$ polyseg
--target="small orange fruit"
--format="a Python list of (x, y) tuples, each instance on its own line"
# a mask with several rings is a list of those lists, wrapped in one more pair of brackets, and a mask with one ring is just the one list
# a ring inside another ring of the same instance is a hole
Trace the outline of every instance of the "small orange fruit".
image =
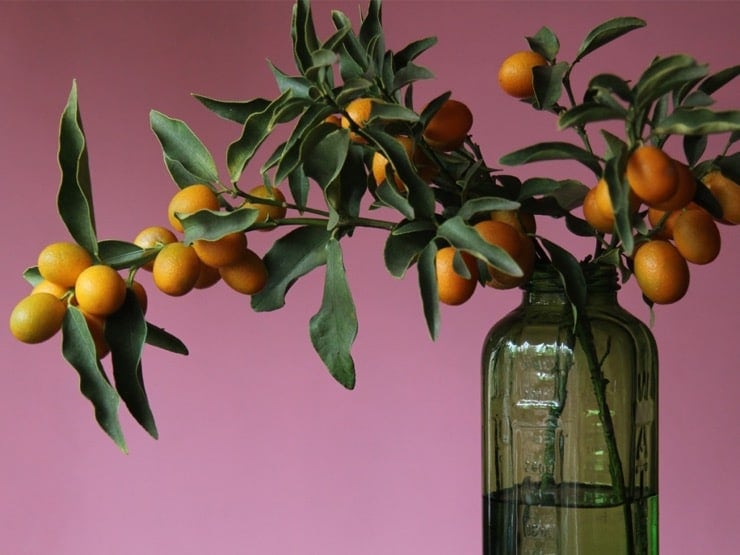
[[(176, 242), (177, 238), (173, 232), (166, 228), (161, 226), (150, 226), (141, 230), (134, 239), (134, 244), (143, 249), (155, 249), (160, 248), (166, 244)], [(141, 266), (144, 270), (151, 271), (153, 266), (153, 260)]]
[(673, 160), (662, 150), (652, 145), (643, 145), (634, 150), (627, 160), (626, 177), (632, 191), (648, 206), (656, 206), (669, 200), (678, 191), (678, 172)]
[(96, 264), (81, 272), (75, 283), (75, 298), (81, 310), (99, 316), (108, 316), (118, 310), (124, 304), (126, 293), (126, 283), (117, 271), (108, 265)]
[(236, 262), (242, 256), (244, 251), (247, 247), (247, 236), (242, 232), (236, 232), (225, 235), (216, 241), (198, 240), (194, 241), (193, 246), (197, 255), (204, 264), (216, 268)]
[(490, 212), (489, 219), (493, 221), (500, 221), (508, 224), (525, 234), (535, 234), (537, 229), (535, 217), (533, 213), (521, 209), (519, 210), (494, 210)]
[(275, 187), (268, 189), (266, 185), (262, 184), (254, 187), (248, 191), (248, 194), (259, 199), (264, 199), (272, 202), (266, 203), (258, 201), (245, 201), (240, 207), (259, 210), (259, 212), (256, 222), (264, 222), (270, 220), (276, 220), (284, 218), (288, 208), (284, 205), (285, 201), (285, 196), (279, 188)]
[(36, 284), (33, 288), (31, 293), (39, 293), (44, 292), (52, 294), (58, 298), (62, 298), (72, 290), (70, 288), (66, 288), (48, 280), (42, 280)]
[(702, 208), (694, 202), (689, 202), (684, 208), (668, 212), (660, 210), (656, 208), (648, 208), (647, 215), (649, 221), (653, 229), (653, 236), (658, 238), (669, 239), (673, 239), (673, 232), (676, 219), (684, 210), (697, 210)]
[(85, 319), (92, 338), (95, 345), (96, 355), (99, 360), (104, 358), (110, 352), (110, 348), (105, 337), (105, 318), (103, 317), (92, 314), (85, 311), (81, 311)]
[(236, 291), (247, 295), (251, 295), (257, 293), (262, 290), (267, 281), (268, 276), (266, 266), (260, 257), (254, 252), (249, 249), (247, 249), (240, 260), (233, 264), (219, 268), (219, 272), (224, 282), (230, 287)]
[(467, 105), (454, 99), (448, 99), (430, 119), (423, 132), (423, 136), (426, 142), (433, 148), (440, 151), (450, 151), (459, 148), (463, 143), (473, 125), (473, 115)]
[(688, 265), (675, 246), (668, 241), (660, 239), (654, 239), (638, 245), (633, 257), (635, 278), (643, 294), (655, 304), (669, 304), (680, 300), (688, 290), (690, 275)]
[[(468, 253), (457, 249), (451, 246), (446, 246), (438, 250), (435, 257), (435, 266), (439, 301), (448, 305), (459, 305), (467, 301), (474, 293), (477, 283), (478, 273), (477, 264), (474, 257)], [(467, 278), (459, 274), (454, 267), (454, 259), (458, 251), (470, 274)]]
[(702, 180), (720, 205), (723, 213), (720, 222), (733, 225), (740, 224), (740, 185), (727, 178), (720, 172), (715, 170), (710, 172), (704, 176)]
[(676, 248), (687, 261), (696, 264), (706, 264), (713, 261), (719, 254), (721, 247), (721, 237), (715, 221), (709, 213), (703, 209), (685, 210), (679, 213), (673, 225), (673, 238)]
[(93, 259), (86, 249), (76, 243), (66, 242), (56, 242), (43, 248), (38, 257), (38, 270), (43, 278), (64, 287), (69, 288), (73, 287), (77, 278), (82, 271), (93, 264)]
[(674, 165), (677, 177), (677, 184), (675, 193), (665, 201), (653, 203), (651, 207), (664, 211), (671, 211), (678, 210), (685, 207), (693, 200), (697, 187), (696, 181), (689, 167), (683, 163), (673, 160)]
[(541, 54), (531, 51), (521, 51), (513, 54), (506, 58), (502, 63), (499, 69), (498, 76), (499, 85), (504, 92), (509, 95), (518, 98), (528, 98), (534, 95), (533, 75), (532, 71), (534, 67), (547, 65), (547, 61)]
[[(588, 223), (598, 231), (602, 233), (614, 233), (615, 217), (614, 210), (607, 182), (602, 178), (597, 183), (587, 194), (584, 199), (583, 206), (584, 217)], [(639, 208), (640, 201), (630, 189), (628, 194), (629, 198), (629, 209), (632, 214)]]
[(204, 209), (215, 211), (219, 209), (219, 203), (218, 198), (214, 191), (208, 186), (203, 184), (193, 184), (180, 189), (171, 199), (169, 203), (167, 212), (170, 225), (178, 232), (185, 231), (182, 224), (175, 214), (187, 215)]
[[(355, 126), (362, 128), (371, 117), (373, 99), (363, 97), (352, 100), (345, 108), (346, 114), (342, 114), (340, 118), (341, 127), (350, 130)], [(351, 130), (350, 138), (354, 143), (365, 144), (367, 141), (360, 135)]]
[(50, 293), (41, 292), (29, 295), (20, 300), (12, 310), (9, 321), (10, 330), (13, 336), (20, 341), (31, 344), (36, 344), (47, 340), (54, 336), (61, 328), (67, 307), (65, 303), (54, 295)]
[(474, 228), (483, 239), (490, 244), (498, 246), (508, 253), (513, 260), (518, 264), (523, 273), (523, 276), (513, 276), (489, 265), (488, 270), (491, 278), (486, 285), (498, 289), (508, 289), (516, 287), (525, 282), (532, 275), (536, 258), (536, 254), (532, 240), (514, 227), (501, 221), (485, 220), (475, 224)]
[(142, 313), (145, 315), (148, 307), (148, 296), (146, 290), (143, 285), (139, 282), (134, 280), (130, 283), (129, 288), (131, 289), (135, 296)]
[(216, 284), (221, 278), (218, 268), (213, 267), (205, 264), (201, 264), (200, 271), (194, 287), (196, 289), (206, 289)]
[(184, 295), (193, 289), (200, 274), (202, 264), (193, 247), (186, 245), (181, 242), (176, 242), (164, 246), (160, 251), (154, 261), (152, 276), (156, 287), (166, 294), (173, 296), (180, 296)]

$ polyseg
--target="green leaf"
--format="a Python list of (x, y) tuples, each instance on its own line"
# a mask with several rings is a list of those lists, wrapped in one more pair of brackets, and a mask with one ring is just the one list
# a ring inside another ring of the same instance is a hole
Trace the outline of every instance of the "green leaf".
[(708, 144), (708, 137), (705, 135), (685, 135), (682, 142), (684, 154), (690, 167), (698, 163), (703, 155)]
[(377, 119), (385, 121), (402, 121), (410, 123), (416, 123), (419, 119), (418, 114), (414, 111), (397, 104), (388, 102), (382, 102), (377, 100), (372, 102), (372, 108), (369, 122)]
[(731, 155), (718, 157), (715, 161), (718, 168), (722, 174), (735, 183), (740, 183), (740, 153), (736, 153)]
[(438, 289), (436, 273), (436, 258), (437, 248), (435, 243), (431, 240), (421, 252), (417, 265), (419, 284), (424, 316), (431, 337), (434, 341), (438, 337), (440, 325), (440, 315), (438, 295)]
[(74, 81), (60, 122), (58, 159), (61, 171), (61, 181), (57, 196), (57, 206), (61, 219), (76, 242), (94, 255), (97, 255), (97, 239), (86, 140), (79, 111), (76, 80)]
[[(357, 37), (353, 32), (349, 32), (344, 38), (340, 55), (340, 70), (342, 78), (346, 82), (349, 78), (363, 75), (368, 69), (370, 62), (364, 48)], [(332, 17), (336, 29), (351, 28), (353, 24), (346, 15), (339, 11), (333, 10)]]
[(198, 239), (203, 239), (209, 241), (215, 241), (230, 233), (245, 231), (257, 220), (259, 213), (258, 209), (246, 208), (241, 208), (228, 212), (222, 211), (200, 210), (180, 219), (183, 225), (184, 231), (183, 243), (189, 244)]
[(555, 33), (549, 28), (543, 25), (534, 36), (526, 38), (531, 50), (540, 54), (550, 62), (554, 61), (559, 51), (560, 45), (559, 41)]
[(341, 170), (348, 153), (350, 142), (349, 130), (328, 125), (316, 128), (317, 133), (313, 135), (314, 140), (307, 140), (304, 144), (301, 154), (305, 174), (316, 181), (322, 189), (326, 189), (336, 178)]
[(431, 71), (424, 67), (409, 63), (395, 72), (390, 93), (396, 91), (414, 82), (422, 80), (433, 79), (434, 75)]
[(395, 183), (391, 184), (388, 180), (388, 175), (392, 175), (392, 168), (387, 174), (386, 179), (375, 189), (375, 195), (383, 204), (396, 210), (406, 219), (415, 219), (415, 214), (414, 209), (408, 201), (407, 197), (401, 194)]
[(158, 438), (158, 432), (143, 383), (142, 366), (141, 358), (147, 333), (147, 327), (144, 316), (134, 292), (129, 289), (123, 306), (115, 313), (107, 318), (105, 326), (105, 337), (111, 351), (114, 381), (116, 389), (133, 417), (153, 438)]
[(489, 212), (495, 210), (516, 210), (520, 207), (520, 203), (515, 201), (510, 200), (499, 197), (492, 197), (479, 197), (468, 200), (463, 204), (457, 214), (458, 217), (465, 221), (468, 221), (475, 216), (483, 212)]
[(516, 277), (524, 275), (521, 268), (505, 250), (484, 240), (474, 228), (466, 224), (458, 215), (446, 220), (437, 230), (438, 237), (444, 238), (447, 242), (458, 249), (464, 250), (505, 273)]
[(554, 142), (544, 142), (535, 144), (510, 153), (500, 158), (500, 163), (507, 165), (520, 165), (539, 161), (562, 160), (574, 160), (581, 163), (590, 169), (600, 178), (602, 172), (599, 158), (586, 150), (569, 143), (556, 141)]
[(309, 330), (312, 344), (333, 377), (347, 389), (353, 389), (355, 385), (355, 367), (350, 351), (357, 334), (358, 326), (354, 303), (347, 282), (340, 244), (337, 240), (331, 238), (326, 245), (326, 273), (321, 306), (318, 312), (310, 319)]
[(385, 50), (385, 45), (384, 34), (382, 24), (382, 6), (380, 0), (371, 0), (369, 4), (367, 13), (361, 24), (360, 31), (358, 37), (367, 54), (368, 58), (372, 60), (378, 73), (382, 74)]
[(630, 186), (624, 178), (629, 150), (624, 148), (607, 161), (604, 174), (613, 208), (615, 224), (615, 232), (621, 241), (623, 249), (627, 255), (631, 255), (634, 248), (634, 238), (632, 230), (632, 216), (630, 208)]
[(541, 239), (542, 244), (547, 251), (550, 257), (552, 265), (560, 275), (565, 291), (566, 295), (570, 301), (573, 312), (575, 326), (578, 321), (581, 314), (585, 313), (587, 298), (586, 280), (581, 267), (578, 261), (569, 251), (546, 239)]
[(145, 342), (150, 345), (176, 354), (188, 355), (189, 351), (183, 342), (172, 334), (160, 327), (156, 326), (150, 322), (146, 322), (147, 327), (146, 332)]
[(243, 125), (247, 118), (254, 113), (262, 111), (270, 104), (270, 100), (262, 98), (257, 98), (247, 101), (231, 101), (215, 99), (196, 94), (191, 95), (211, 111), (223, 119), (235, 122)]
[(401, 49), (396, 51), (393, 59), (394, 69), (397, 71), (405, 67), (420, 55), (437, 43), (437, 38), (432, 36), (413, 41)]
[(326, 263), (326, 245), (332, 235), (325, 228), (316, 226), (305, 226), (294, 229), (276, 241), (265, 255), (263, 259), (268, 271), (268, 279), (264, 288), (258, 293), (251, 297), (251, 306), (256, 311), (271, 311), (281, 308), (285, 303), (285, 295), (295, 282), (299, 278), (317, 267)]
[(35, 286), (44, 280), (39, 271), (37, 266), (33, 266), (26, 269), (23, 273), (23, 277), (31, 286)]
[(556, 105), (562, 94), (563, 88), (562, 80), (569, 69), (569, 64), (565, 62), (560, 62), (553, 65), (536, 66), (532, 68), (535, 101), (533, 106), (538, 109), (547, 109)]
[(587, 102), (582, 104), (574, 106), (560, 115), (558, 121), (558, 128), (562, 130), (575, 127), (584, 126), (590, 123), (611, 120), (620, 120), (624, 118), (626, 114), (626, 110), (592, 102)]
[(288, 176), (289, 188), (292, 196), (299, 210), (301, 210), (306, 207), (310, 185), (309, 181), (303, 170), (302, 166), (298, 165)]
[(631, 31), (646, 26), (645, 21), (635, 17), (619, 17), (607, 21), (593, 28), (587, 35), (581, 44), (574, 59), (574, 63), (578, 61), (588, 54)]
[(592, 100), (598, 91), (603, 91), (615, 95), (622, 100), (630, 103), (633, 99), (632, 91), (628, 82), (618, 76), (611, 74), (599, 74), (590, 79), (587, 89), (587, 98)]
[(711, 95), (740, 74), (740, 65), (736, 65), (731, 67), (727, 68), (707, 77), (699, 86), (699, 90), (706, 94)]
[(292, 97), (292, 93), (288, 90), (283, 93), (269, 104), (264, 110), (251, 114), (244, 123), (240, 138), (230, 144), (227, 150), (227, 165), (232, 183), (238, 182), (246, 165), (254, 155), (259, 147), (270, 134), (277, 123), (275, 115)]
[(156, 250), (149, 252), (132, 243), (118, 240), (106, 240), (100, 242), (98, 246), (99, 250), (99, 255), (101, 262), (118, 270), (142, 265), (148, 262), (154, 258), (156, 254)]
[(684, 85), (705, 76), (707, 72), (707, 65), (700, 65), (692, 58), (686, 55), (679, 54), (661, 58), (656, 58), (643, 73), (633, 87), (634, 100), (637, 111), (643, 109), (656, 100), (669, 92), (680, 89)]
[(414, 221), (401, 224), (388, 237), (384, 246), (384, 259), (386, 267), (391, 275), (397, 278), (403, 278), (408, 269), (419, 257), (421, 252), (434, 237), (435, 233), (434, 227), (429, 225), (422, 227), (418, 226), (418, 222)]
[(218, 182), (218, 172), (213, 157), (200, 140), (183, 121), (169, 117), (155, 110), (150, 110), (150, 125), (162, 148), (164, 160), (167, 168), (175, 183), (181, 188), (197, 183), (212, 184)]
[(538, 177), (528, 179), (523, 183), (521, 189), (518, 200), (522, 201), (539, 196), (551, 197), (556, 200), (557, 204), (564, 210), (570, 210), (581, 205), (584, 197), (589, 188), (579, 181), (567, 179), (565, 180), (556, 180), (549, 178), (542, 178)]
[(722, 111), (715, 111), (705, 108), (698, 108), (688, 109), (678, 108), (671, 114), (661, 121), (654, 131), (657, 134), (698, 135), (740, 131), (740, 110)]
[(313, 85), (309, 80), (301, 76), (290, 76), (280, 70), (270, 62), (268, 62), (270, 69), (272, 72), (278, 86), (280, 93), (290, 91), (295, 98), (310, 98), (310, 90)]
[(330, 126), (321, 131), (316, 131), (322, 134), (335, 129), (334, 124), (326, 123), (322, 123), (325, 118), (333, 113), (332, 107), (317, 104), (310, 107), (306, 110), (298, 121), (285, 144), (277, 168), (275, 175), (275, 181), (278, 183), (282, 182), (301, 162), (301, 150), (303, 145), (303, 141), (311, 130), (319, 125)]
[(93, 405), (96, 420), (101, 427), (124, 453), (128, 452), (118, 417), (119, 396), (106, 378), (102, 367), (95, 353), (95, 345), (84, 316), (76, 306), (69, 306), (64, 318), (62, 328), (62, 353), (64, 358), (78, 373), (80, 380), (80, 389), (82, 393)]
[(294, 56), (298, 69), (303, 72), (312, 65), (311, 53), (320, 47), (314, 26), (313, 21), (310, 4), (309, 0), (299, 0), (293, 5), (293, 10), (291, 26), (291, 34), (293, 45)]

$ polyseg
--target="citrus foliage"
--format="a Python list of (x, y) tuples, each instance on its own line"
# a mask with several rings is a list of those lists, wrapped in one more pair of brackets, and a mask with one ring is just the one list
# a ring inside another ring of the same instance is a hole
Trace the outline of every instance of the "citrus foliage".
[[(552, 264), (560, 273), (577, 316), (586, 299), (583, 263), (618, 265), (626, 281), (634, 271), (648, 303), (674, 302), (687, 291), (688, 264), (709, 262), (719, 253), (715, 222), (737, 223), (740, 154), (729, 154), (740, 134), (740, 111), (713, 111), (712, 94), (738, 76), (740, 65), (715, 73), (685, 54), (656, 58), (640, 75), (623, 78), (606, 72), (592, 77), (578, 102), (570, 78), (576, 63), (608, 43), (646, 24), (632, 17), (612, 19), (589, 31), (570, 62), (560, 58), (560, 40), (547, 26), (527, 39), (531, 50), (504, 59), (502, 89), (543, 113), (554, 115), (561, 130), (574, 130), (577, 139), (535, 143), (500, 157), (499, 163), (510, 166), (557, 160), (579, 163), (593, 173), (593, 184), (541, 176), (524, 180), (490, 167), (473, 139), (475, 116), (464, 102), (445, 90), (421, 108), (415, 104), (414, 83), (433, 75), (415, 61), (437, 41), (432, 37), (415, 40), (396, 52), (386, 48), (379, 0), (371, 0), (357, 31), (344, 13), (333, 11), (334, 32), (323, 40), (316, 34), (309, 0), (297, 0), (290, 27), (296, 71), (289, 73), (271, 65), (278, 90), (275, 97), (230, 101), (195, 95), (204, 108), (235, 124), (234, 138), (226, 150), (225, 184), (211, 153), (185, 122), (152, 110), (149, 123), (161, 146), (165, 165), (176, 186), (170, 205), (162, 209), (173, 231), (153, 225), (131, 241), (97, 239), (86, 145), (74, 83), (61, 121), (59, 157), (62, 177), (58, 195), (59, 213), (75, 243), (73, 276), (55, 277), (41, 263), (23, 274), (32, 285), (43, 284), (44, 303), (65, 307), (61, 324), (56, 317), (40, 322), (38, 332), (24, 332), (30, 340), (45, 339), (61, 326), (63, 356), (78, 371), (82, 393), (92, 402), (99, 425), (125, 450), (117, 414), (119, 399), (152, 437), (158, 435), (144, 387), (141, 361), (144, 343), (185, 355), (188, 351), (178, 339), (144, 319), (146, 293), (133, 278), (139, 269), (153, 270), (155, 285), (173, 297), (223, 281), (237, 292), (249, 295), (253, 311), (281, 309), (294, 282), (318, 268), (324, 268), (325, 282), (320, 308), (308, 323), (312, 344), (334, 379), (351, 389), (356, 379), (351, 348), (359, 327), (341, 248), (359, 226), (387, 232), (383, 256), (388, 272), (399, 279), (415, 267), (424, 317), (432, 339), (440, 332), (440, 303), (455, 305), (468, 301), (483, 284), (499, 290), (523, 285), (537, 264)], [(535, 217), (561, 218), (572, 233), (595, 238), (595, 253), (579, 261), (570, 251), (538, 235)], [(247, 248), (247, 237), (253, 230), (274, 231), (288, 228), (262, 256)], [(596, 153), (589, 134), (596, 124), (615, 121), (625, 124), (622, 137), (599, 129), (607, 149)], [(288, 126), (287, 136), (257, 168), (254, 159), (274, 130)], [(90, 266), (109, 286), (102, 291), (87, 281), (78, 306), (75, 281)], [(682, 137), (685, 160), (673, 160), (662, 148), (673, 135)], [(707, 154), (709, 134), (727, 134), (727, 145), (716, 154)], [(114, 378), (110, 381), (100, 360), (110, 352)], [(383, 219), (367, 215), (381, 206), (396, 216)], [(319, 208), (308, 204), (316, 196), (324, 202)], [(37, 302), (22, 301), (24, 312)]]

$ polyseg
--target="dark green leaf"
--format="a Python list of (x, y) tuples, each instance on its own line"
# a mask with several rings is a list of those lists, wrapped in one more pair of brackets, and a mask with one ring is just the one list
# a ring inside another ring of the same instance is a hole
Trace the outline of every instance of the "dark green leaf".
[(740, 74), (740, 65), (736, 65), (731, 67), (727, 68), (707, 77), (699, 86), (699, 90), (709, 95), (711, 95)]
[(587, 296), (586, 281), (581, 267), (578, 261), (569, 251), (546, 239), (541, 239), (543, 245), (547, 251), (550, 257), (552, 265), (560, 275), (567, 296), (572, 306), (574, 314), (574, 324), (578, 321), (580, 314), (584, 313), (587, 300)]
[(412, 42), (395, 53), (393, 61), (395, 70), (397, 71), (407, 66), (407, 65), (421, 54), (433, 46), (437, 43), (437, 37), (427, 37)]
[(57, 207), (62, 220), (74, 240), (95, 256), (97, 252), (97, 243), (93, 202), (86, 141), (79, 110), (76, 81), (74, 81), (60, 123), (58, 159), (61, 171), (61, 181), (57, 196)]
[(740, 153), (735, 153), (735, 154), (727, 156), (718, 157), (715, 162), (722, 174), (735, 183), (740, 183)]
[(162, 328), (146, 322), (147, 327), (146, 332), (145, 342), (150, 345), (176, 354), (187, 355), (189, 354), (188, 349), (182, 341)]
[(373, 61), (378, 72), (382, 73), (383, 64), (385, 52), (385, 45), (384, 34), (382, 24), (382, 6), (380, 0), (371, 0), (368, 7), (368, 11), (361, 24), (360, 31), (358, 37), (360, 42), (364, 47), (369, 59)]
[(378, 119), (386, 121), (402, 121), (412, 123), (418, 122), (419, 116), (414, 111), (397, 104), (378, 101), (373, 101), (370, 120)]
[(251, 208), (240, 208), (229, 212), (221, 211), (201, 210), (180, 219), (185, 231), (183, 242), (189, 244), (198, 239), (204, 239), (208, 241), (215, 241), (230, 233), (245, 231), (256, 221), (259, 214), (258, 210)]
[(475, 216), (483, 212), (489, 212), (495, 210), (515, 210), (520, 207), (520, 203), (515, 201), (510, 200), (499, 197), (478, 197), (466, 201), (461, 207), (457, 214), (463, 221), (468, 221)]
[(268, 99), (261, 98), (257, 98), (247, 101), (236, 101), (218, 100), (193, 93), (194, 98), (215, 114), (224, 119), (238, 123), (243, 125), (247, 118), (254, 113), (262, 111), (271, 103)]
[[(384, 247), (384, 258), (386, 267), (391, 275), (398, 278), (403, 278), (408, 269), (419, 257), (421, 252), (434, 237), (435, 231), (433, 227), (428, 226), (421, 228), (414, 222), (409, 222), (399, 226), (393, 233), (389, 234)], [(411, 228), (407, 231), (403, 228)]]
[(626, 102), (631, 102), (633, 98), (632, 91), (628, 82), (618, 76), (611, 74), (600, 74), (593, 77), (589, 82), (587, 96), (592, 97), (596, 91), (603, 91), (615, 94), (617, 97)]
[[(330, 107), (317, 104), (307, 109), (300, 118), (286, 142), (281, 155), (275, 175), (275, 181), (279, 183), (283, 181), (301, 162), (300, 154), (303, 140), (309, 131), (319, 125), (328, 116), (334, 112)], [(334, 128), (327, 128), (327, 131)], [(334, 125), (326, 123), (325, 125)]]
[(107, 240), (99, 242), (99, 254), (101, 262), (118, 270), (142, 265), (154, 258), (156, 252), (148, 252), (132, 243), (116, 240)]
[(684, 109), (678, 108), (661, 122), (654, 130), (656, 134), (700, 135), (707, 134), (740, 131), (740, 110), (724, 111), (715, 111), (705, 108)]
[(523, 148), (508, 154), (500, 158), (500, 163), (507, 165), (520, 165), (538, 161), (561, 160), (574, 160), (581, 163), (590, 169), (600, 178), (602, 172), (599, 158), (586, 150), (569, 143), (561, 142), (543, 142)]
[(393, 80), (391, 92), (398, 90), (414, 82), (434, 78), (434, 75), (431, 71), (424, 67), (409, 63), (402, 68), (395, 72)]
[(150, 113), (150, 124), (152, 129), (161, 145), (166, 166), (175, 183), (181, 188), (196, 183), (214, 184), (218, 182), (218, 173), (212, 156), (200, 140), (183, 121), (171, 118), (153, 109)]
[(299, 210), (301, 210), (306, 207), (310, 185), (309, 181), (303, 170), (302, 166), (298, 165), (288, 176), (289, 187), (292, 196)]
[(62, 328), (62, 353), (64, 358), (78, 373), (80, 380), (80, 389), (82, 393), (93, 405), (96, 420), (100, 426), (113, 440), (123, 452), (127, 452), (125, 441), (118, 417), (119, 396), (106, 378), (102, 367), (96, 355), (95, 345), (84, 316), (76, 306), (69, 306), (65, 315)]
[(254, 155), (259, 147), (269, 135), (277, 123), (275, 116), (276, 112), (284, 106), (291, 98), (292, 92), (286, 91), (268, 105), (264, 110), (251, 114), (245, 121), (240, 138), (229, 145), (227, 152), (227, 163), (232, 182), (237, 183), (244, 168)]
[(326, 264), (326, 245), (332, 235), (324, 227), (307, 226), (294, 229), (276, 241), (263, 258), (268, 272), (268, 280), (263, 290), (251, 297), (251, 306), (256, 311), (271, 311), (281, 308), (285, 303), (285, 296), (287, 292), (297, 279), (319, 266)]
[[(387, 206), (396, 210), (407, 219), (414, 219), (415, 215), (414, 209), (408, 201), (407, 197), (401, 194), (395, 183), (391, 184), (386, 176), (386, 180), (377, 187), (375, 193), (378, 199)], [(387, 175), (392, 175), (392, 168)]]
[(592, 29), (587, 35), (580, 46), (574, 62), (578, 61), (591, 52), (631, 31), (646, 26), (645, 21), (635, 17), (619, 17), (607, 21)]
[(558, 121), (558, 126), (561, 130), (574, 127), (583, 126), (587, 124), (602, 121), (623, 119), (626, 113), (625, 109), (620, 109), (592, 102), (587, 102), (573, 107), (561, 114)]
[(349, 130), (332, 126), (327, 126), (323, 128), (315, 128), (321, 131), (322, 136), (309, 147), (301, 150), (301, 157), (305, 174), (316, 181), (322, 189), (328, 187), (339, 174), (347, 156), (350, 143)]
[(701, 91), (694, 91), (687, 95), (682, 103), (682, 107), (686, 108), (705, 107), (711, 106), (714, 102), (711, 96)]
[(538, 109), (547, 109), (553, 107), (561, 97), (563, 89), (562, 79), (570, 67), (566, 62), (560, 62), (553, 65), (548, 65), (536, 66), (532, 68), (535, 101), (534, 107)]
[[(312, 85), (309, 80), (301, 76), (289, 76), (276, 67), (270, 62), (268, 62), (279, 89), (281, 93), (290, 91), (295, 98), (310, 98), (310, 90)], [(255, 111), (264, 111), (267, 106), (267, 104), (260, 109)]]
[(418, 277), (421, 297), (425, 319), (431, 337), (434, 341), (438, 337), (440, 325), (440, 315), (435, 261), (437, 250), (435, 243), (431, 240), (421, 252), (417, 263)]
[(123, 306), (114, 314), (107, 318), (105, 326), (105, 337), (111, 351), (114, 381), (116, 389), (133, 417), (153, 438), (159, 438), (155, 422), (145, 390), (143, 381), (141, 357), (147, 333), (147, 325), (135, 294), (129, 289)]
[(705, 135), (685, 135), (683, 138), (683, 150), (689, 166), (692, 166), (699, 162), (708, 144), (708, 137)]
[(318, 312), (310, 319), (309, 328), (312, 344), (333, 377), (347, 389), (353, 389), (355, 385), (355, 367), (350, 350), (357, 334), (358, 325), (354, 303), (347, 282), (345, 269), (342, 258), (341, 246), (337, 240), (331, 239), (326, 245), (327, 256), (326, 273), (321, 306)]
[[(340, 70), (343, 78), (362, 75), (369, 68), (369, 60), (365, 51), (357, 36), (352, 31), (344, 37), (340, 54)], [(336, 28), (352, 28), (352, 23), (346, 15), (339, 11), (334, 10), (331, 15)]]
[(314, 27), (310, 4), (309, 0), (299, 0), (293, 5), (293, 10), (291, 26), (291, 34), (293, 45), (294, 57), (299, 70), (304, 71), (312, 65), (311, 53), (319, 48), (319, 42)]
[(483, 261), (507, 274), (517, 277), (523, 275), (520, 267), (505, 250), (484, 240), (473, 227), (466, 224), (461, 217), (457, 216), (448, 219), (438, 228), (437, 235), (444, 239), (454, 247), (467, 251)]
[(631, 255), (634, 247), (634, 239), (632, 229), (632, 216), (630, 206), (630, 186), (624, 178), (626, 166), (628, 151), (625, 147), (606, 162), (604, 177), (607, 183), (610, 198), (613, 207), (615, 224), (615, 232), (621, 241), (623, 249), (627, 255)]
[(656, 100), (669, 92), (680, 89), (684, 84), (689, 83), (706, 75), (708, 68), (704, 65), (700, 65), (692, 58), (685, 55), (680, 54), (661, 58), (656, 58), (638, 79), (633, 88), (635, 103), (638, 110), (643, 109)]
[(544, 196), (553, 198), (563, 210), (569, 210), (581, 205), (584, 197), (589, 188), (577, 180), (556, 180), (549, 178), (530, 178), (523, 183), (518, 200), (522, 201), (539, 196)]
[(531, 50), (540, 54), (550, 62), (554, 61), (559, 51), (560, 45), (558, 38), (550, 28), (543, 26), (534, 36), (526, 38)]

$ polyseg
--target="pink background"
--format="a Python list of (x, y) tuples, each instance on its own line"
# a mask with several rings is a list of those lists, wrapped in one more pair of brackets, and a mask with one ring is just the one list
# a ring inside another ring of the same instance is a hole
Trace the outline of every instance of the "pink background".
[[(150, 288), (149, 319), (179, 335), (192, 350), (187, 358), (147, 348), (143, 368), (162, 439), (154, 441), (121, 412), (131, 454), (125, 457), (97, 427), (72, 369), (60, 358), (58, 337), (40, 346), (22, 345), (1, 333), (0, 418), (0, 553), (9, 555), (236, 554), (472, 554), (480, 552), (479, 407), (479, 350), (488, 327), (518, 302), (519, 293), (479, 290), (470, 304), (443, 310), (441, 339), (431, 343), (424, 327), (414, 273), (401, 282), (388, 276), (382, 266), (382, 233), (362, 230), (346, 248), (346, 262), (361, 324), (354, 352), (358, 368), (358, 388), (350, 393), (332, 381), (310, 345), (306, 324), (319, 305), (321, 272), (295, 285), (283, 311), (253, 314), (246, 299), (220, 285), (174, 300)], [(187, 121), (213, 151), (222, 169), (226, 145), (238, 135), (238, 127), (215, 118), (188, 96), (191, 91), (231, 100), (276, 95), (266, 58), (290, 73), (289, 1), (236, 3), (0, 2), (0, 161), (3, 183), (0, 311), (5, 315), (28, 290), (20, 275), (46, 243), (68, 238), (55, 210), (57, 126), (73, 77), (78, 80), (81, 108), (88, 137), (100, 237), (131, 239), (142, 226), (164, 223), (166, 202), (174, 191), (147, 119), (151, 107)], [(389, 45), (396, 49), (417, 38), (437, 34), (440, 43), (418, 61), (434, 70), (439, 79), (418, 88), (420, 102), (451, 88), (475, 113), (474, 137), (492, 164), (504, 153), (533, 142), (557, 138), (552, 117), (537, 113), (498, 92), (496, 68), (506, 53), (527, 47), (523, 37), (546, 25), (560, 34), (563, 58), (571, 58), (587, 30), (611, 16), (634, 15), (648, 19), (649, 26), (591, 56), (576, 73), (576, 87), (591, 73), (607, 71), (634, 78), (653, 55), (687, 51), (717, 70), (738, 62), (740, 5), (733, 2), (431, 2), (390, 0), (383, 6)], [(737, 347), (738, 303), (737, 229), (721, 227), (726, 246), (715, 264), (693, 268), (691, 289), (682, 303), (657, 309), (654, 330), (661, 352), (661, 537), (664, 554), (733, 554), (740, 543), (737, 510), (740, 408)], [(334, 6), (357, 20), (357, 1), (315, 2), (319, 30), (326, 36)], [(589, 178), (573, 165), (541, 165), (518, 173)], [(623, 304), (647, 321), (650, 316), (631, 281), (623, 290)], [(738, 88), (735, 83), (722, 96), (725, 106), (737, 107)], [(257, 234), (250, 244), (263, 253), (274, 236)], [(563, 238), (559, 225), (540, 225), (555, 241)], [(258, 179), (256, 169), (246, 170), (243, 184)]]

